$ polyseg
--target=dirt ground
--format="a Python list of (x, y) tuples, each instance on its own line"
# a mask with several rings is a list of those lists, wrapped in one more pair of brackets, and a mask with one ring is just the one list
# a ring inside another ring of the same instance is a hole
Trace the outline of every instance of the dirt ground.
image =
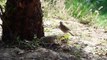
[[(65, 44), (60, 45), (60, 48), (55, 49), (57, 48), (52, 49), (50, 49), (54, 47), (48, 48), (39, 47), (34, 50), (29, 50), (19, 49), (18, 47), (10, 48), (3, 48), (5, 47), (0, 48), (0, 60), (107, 60), (107, 33), (104, 29), (92, 26), (84, 25), (80, 23), (76, 20), (72, 18), (71, 18), (68, 20), (52, 19), (48, 20), (44, 20), (44, 24), (45, 36), (62, 36), (66, 34), (70, 34), (68, 33), (64, 33), (58, 28), (60, 20), (61, 21), (71, 30), (72, 33), (73, 31), (74, 36), (68, 36), (68, 43), (70, 44), (67, 44), (63, 45)], [(0, 28), (1, 29), (0, 31), (2, 31), (2, 28)], [(57, 39), (56, 37), (55, 39)]]

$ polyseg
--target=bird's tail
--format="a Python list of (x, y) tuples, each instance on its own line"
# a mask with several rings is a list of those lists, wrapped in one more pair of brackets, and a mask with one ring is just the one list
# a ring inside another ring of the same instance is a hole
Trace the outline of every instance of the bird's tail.
[(73, 36), (75, 35), (73, 33), (69, 31), (69, 33)]

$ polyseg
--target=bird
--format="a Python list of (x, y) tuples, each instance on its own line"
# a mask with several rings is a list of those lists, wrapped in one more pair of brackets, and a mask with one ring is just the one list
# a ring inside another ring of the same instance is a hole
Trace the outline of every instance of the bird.
[(61, 31), (65, 33), (69, 33), (73, 36), (75, 35), (69, 31), (71, 31), (68, 27), (63, 24), (64, 23), (60, 21), (60, 23), (59, 27)]

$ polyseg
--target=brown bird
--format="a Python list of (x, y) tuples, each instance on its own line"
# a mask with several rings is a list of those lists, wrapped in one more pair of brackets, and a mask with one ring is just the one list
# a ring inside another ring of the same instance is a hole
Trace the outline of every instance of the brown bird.
[(64, 22), (60, 22), (59, 28), (61, 28), (59, 29), (65, 33), (69, 33), (73, 36), (75, 35), (69, 31), (71, 30), (62, 23)]

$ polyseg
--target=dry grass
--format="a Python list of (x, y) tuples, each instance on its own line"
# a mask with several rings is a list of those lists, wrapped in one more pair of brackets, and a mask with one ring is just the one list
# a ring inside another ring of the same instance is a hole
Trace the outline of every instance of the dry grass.
[(44, 17), (45, 19), (49, 18), (53, 18), (67, 20), (69, 18), (69, 14), (68, 16), (67, 12), (65, 8), (65, 5), (64, 4), (65, 0), (42, 0), (42, 5)]

